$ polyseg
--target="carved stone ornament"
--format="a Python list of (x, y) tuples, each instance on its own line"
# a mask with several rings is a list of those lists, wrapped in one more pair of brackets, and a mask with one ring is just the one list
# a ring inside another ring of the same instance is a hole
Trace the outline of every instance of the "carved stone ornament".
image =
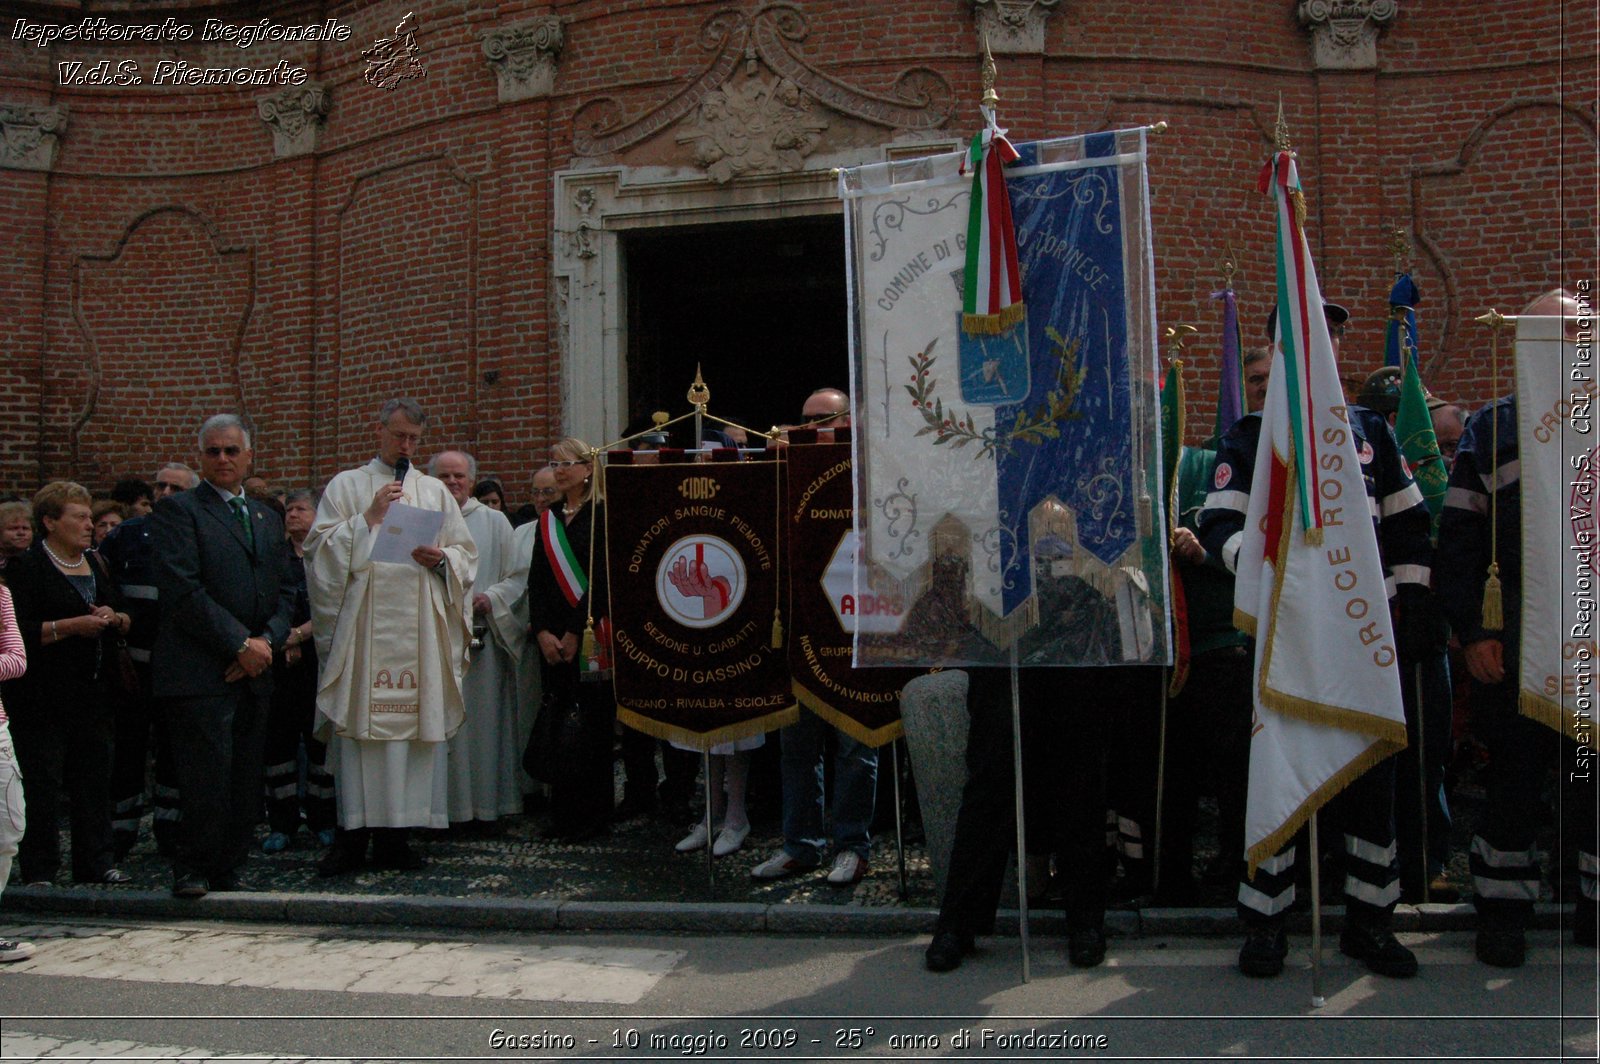
[[(588, 157), (613, 154), (652, 137), (682, 119), (695, 115), (694, 131), (681, 139), (695, 143), (697, 155), (705, 144), (729, 136), (740, 121), (729, 116), (730, 104), (737, 100), (750, 135), (768, 142), (732, 155), (747, 158), (750, 150), (781, 168), (813, 149), (820, 119), (805, 116), (814, 103), (882, 127), (909, 132), (942, 128), (954, 108), (950, 83), (932, 69), (913, 68), (901, 73), (891, 96), (868, 93), (818, 71), (789, 47), (804, 40), (810, 31), (804, 15), (792, 2), (763, 3), (750, 13), (735, 9), (720, 10), (701, 26), (698, 44), (713, 57), (684, 90), (644, 113), (627, 119), (615, 99), (599, 98), (586, 102), (574, 116), (574, 153)], [(783, 132), (749, 126), (750, 121), (789, 123)], [(704, 165), (708, 168), (730, 156), (724, 144), (721, 157)], [(728, 85), (742, 66), (744, 83)], [(757, 76), (757, 67), (764, 65), (773, 77)], [(770, 166), (752, 161), (747, 171)]]
[(59, 136), (65, 131), (68, 110), (63, 106), (48, 106), (0, 103), (0, 168), (46, 172), (52, 169), (56, 158)]
[(548, 96), (553, 91), (556, 59), (564, 45), (564, 31), (560, 16), (550, 15), (487, 32), (483, 38), (483, 52), (497, 77), (499, 102), (510, 102)]
[(281, 158), (314, 153), (318, 134), (331, 107), (331, 100), (328, 89), (320, 84), (309, 82), (301, 85), (289, 87), (258, 101), (258, 117), (272, 129), (274, 144), (274, 156)]
[(990, 51), (997, 54), (1040, 54), (1044, 52), (1046, 22), (1052, 10), (1059, 5), (1060, 0), (973, 0), (974, 12), (981, 42), (987, 40)]
[(693, 143), (695, 163), (720, 185), (743, 173), (795, 172), (803, 167), (803, 159), (813, 151), (828, 123), (813, 109), (813, 101), (792, 82), (763, 71), (734, 79), (707, 95), (685, 132), (676, 137), (679, 143)]
[(1316, 69), (1367, 70), (1377, 68), (1377, 38), (1381, 28), (1394, 20), (1398, 13), (1398, 0), (1299, 0), (1297, 15), (1302, 25), (1311, 29), (1313, 36), (1313, 59)]

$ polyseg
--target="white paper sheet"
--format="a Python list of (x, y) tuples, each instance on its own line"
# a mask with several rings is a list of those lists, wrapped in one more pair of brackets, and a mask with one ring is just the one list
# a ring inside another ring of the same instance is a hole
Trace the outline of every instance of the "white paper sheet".
[(436, 544), (445, 517), (442, 511), (424, 509), (397, 502), (390, 505), (383, 522), (374, 532), (377, 538), (371, 548), (371, 557), (373, 561), (407, 564), (416, 564), (411, 555), (413, 550), (420, 546), (432, 546)]

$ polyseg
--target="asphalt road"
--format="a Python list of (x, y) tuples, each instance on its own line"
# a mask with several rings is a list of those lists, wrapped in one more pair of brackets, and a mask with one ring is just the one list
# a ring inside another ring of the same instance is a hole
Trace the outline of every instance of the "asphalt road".
[(1557, 931), (1534, 931), (1528, 966), (1511, 972), (1474, 961), (1468, 931), (1403, 934), (1423, 963), (1419, 979), (1401, 982), (1371, 976), (1329, 947), (1324, 950), (1323, 1007), (1313, 1009), (1306, 937), (1295, 937), (1289, 970), (1277, 980), (1251, 981), (1233, 970), (1235, 942), (1218, 937), (1114, 937), (1106, 966), (1084, 972), (1068, 966), (1054, 937), (1033, 940), (1030, 981), (1022, 984), (1018, 939), (990, 939), (956, 972), (935, 976), (920, 964), (926, 935), (845, 936), (423, 931), (206, 922), (74, 921), (0, 928), (0, 936), (26, 932), (39, 946), (33, 959), (0, 969), (0, 1056), (9, 1059), (205, 1058), (225, 1054), (275, 1060), (332, 1059), (654, 1060), (979, 1059), (1458, 1060), (1596, 1058), (1596, 953), (1572, 948)]

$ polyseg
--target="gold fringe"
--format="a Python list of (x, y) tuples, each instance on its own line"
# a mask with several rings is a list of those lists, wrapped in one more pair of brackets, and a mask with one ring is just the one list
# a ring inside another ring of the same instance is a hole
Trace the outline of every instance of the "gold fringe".
[(800, 704), (851, 738), (865, 745), (878, 748), (893, 742), (904, 734), (903, 722), (900, 718), (878, 729), (869, 730), (853, 717), (837, 709), (823, 697), (808, 689), (799, 680), (793, 680), (791, 689)]
[(1257, 622), (1256, 618), (1245, 613), (1236, 606), (1233, 612), (1233, 623), (1236, 629), (1253, 638), (1257, 637)]
[(961, 328), (967, 335), (997, 335), (1023, 319), (1026, 313), (1024, 303), (1020, 300), (993, 314), (963, 314)]
[(656, 738), (673, 741), (696, 750), (706, 750), (721, 743), (732, 742), (793, 724), (798, 719), (799, 707), (794, 703), (758, 718), (729, 725), (710, 732), (697, 732), (667, 724), (632, 708), (618, 703), (617, 720), (633, 729)]
[(1318, 527), (1306, 528), (1305, 539), (1307, 545), (1315, 547), (1321, 547), (1324, 542), (1324, 532), (1322, 528)]
[[(1575, 742), (1580, 742), (1578, 726), (1580, 715), (1567, 711), (1563, 705), (1531, 690), (1524, 689), (1520, 692), (1519, 709), (1521, 714), (1564, 735)], [(1593, 719), (1582, 717), (1592, 727)], [(1592, 745), (1592, 732), (1586, 737)]]
[(1000, 649), (1009, 648), (1039, 623), (1039, 607), (1036, 595), (1031, 595), (1007, 616), (1001, 617), (993, 613), (975, 597), (969, 595), (967, 605), (969, 620), (985, 639)]
[(1398, 752), (1402, 748), (1384, 740), (1379, 740), (1314, 791), (1294, 810), (1281, 826), (1260, 842), (1249, 848), (1247, 855), (1247, 878), (1253, 879), (1258, 865), (1281, 851), (1310, 816), (1368, 770), (1382, 760)]
[(1484, 586), (1482, 606), (1482, 628), (1488, 631), (1502, 631), (1504, 626), (1502, 587), (1498, 575), (1499, 567), (1497, 562), (1490, 562), (1489, 575)]
[(1302, 189), (1295, 188), (1290, 190), (1289, 195), (1293, 204), (1297, 225), (1303, 230), (1306, 221), (1307, 209), (1305, 198)]

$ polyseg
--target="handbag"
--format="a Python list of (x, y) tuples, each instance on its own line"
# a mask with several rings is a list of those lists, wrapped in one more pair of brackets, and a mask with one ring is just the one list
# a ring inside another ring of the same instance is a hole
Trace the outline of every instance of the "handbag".
[(603, 697), (611, 692), (608, 684), (603, 691), (589, 690), (601, 685), (579, 683), (576, 691), (563, 696), (551, 691), (544, 696), (522, 758), (523, 769), (535, 780), (554, 786), (576, 783), (609, 753), (614, 704)]

